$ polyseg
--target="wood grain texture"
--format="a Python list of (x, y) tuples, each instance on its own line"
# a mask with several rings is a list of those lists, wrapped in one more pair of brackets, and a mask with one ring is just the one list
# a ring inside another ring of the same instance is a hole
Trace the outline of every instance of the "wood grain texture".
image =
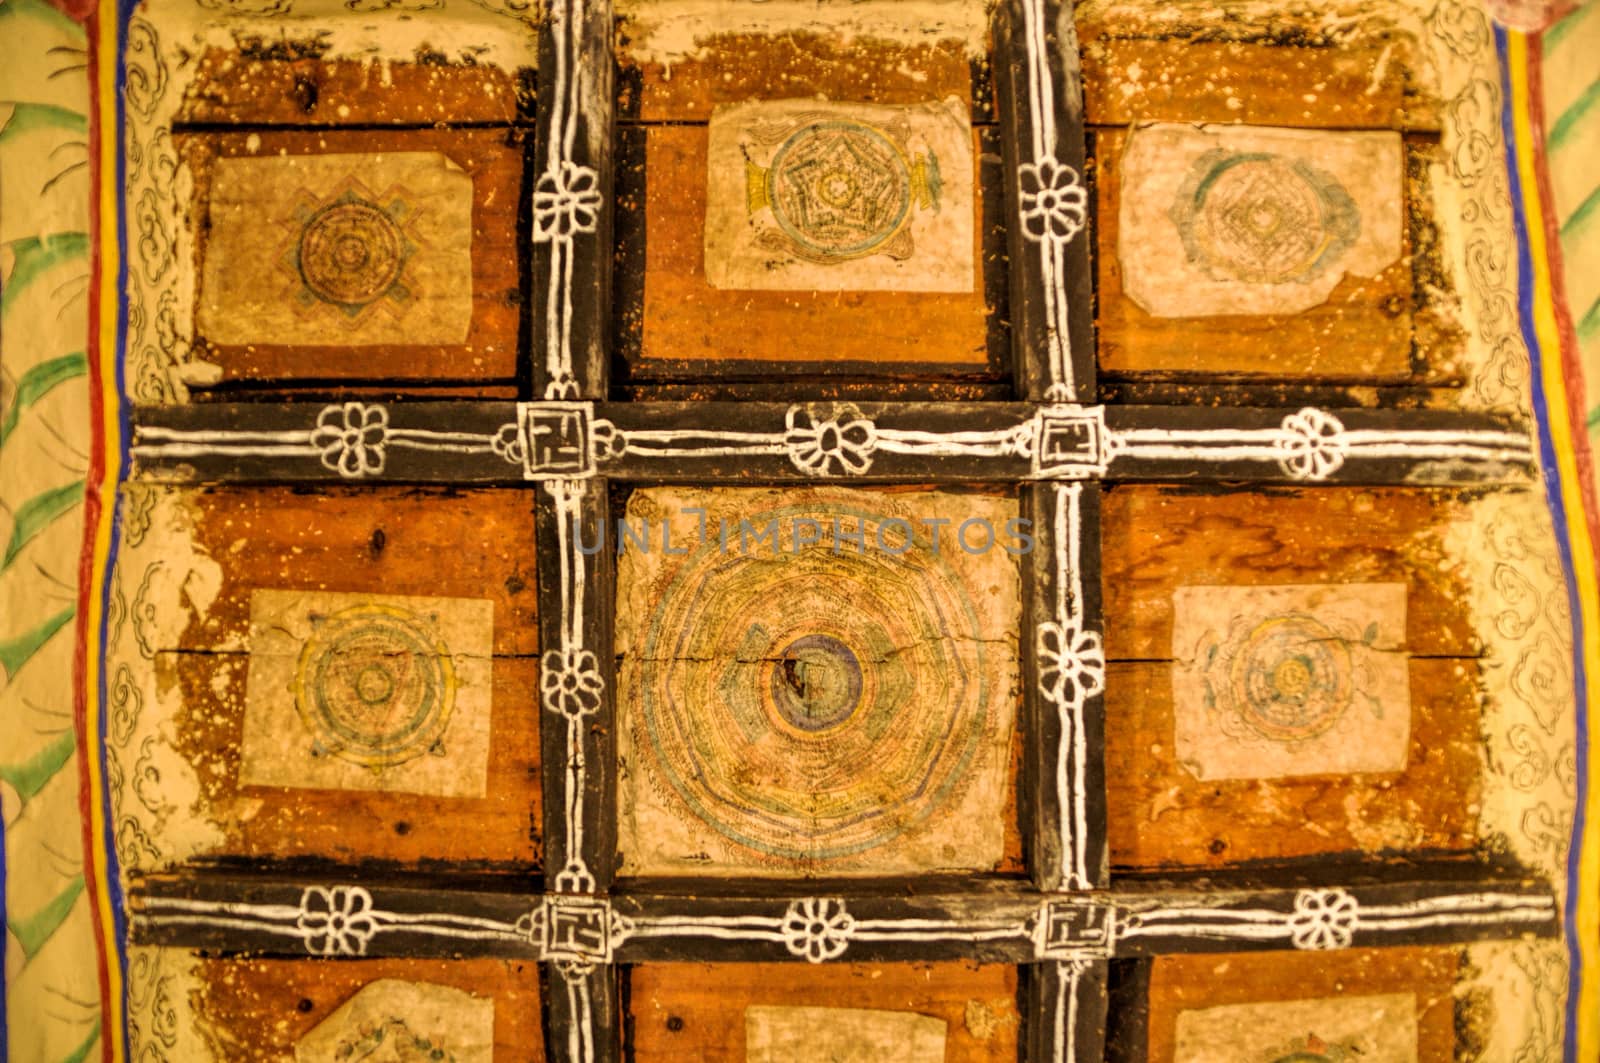
[(1401, 773), (1299, 776), (1282, 778), (1197, 780), (1176, 758), (1171, 666), (1160, 662), (1114, 663), (1108, 667), (1106, 763), (1109, 846), (1113, 868), (1219, 867), (1235, 864), (1332, 856), (1371, 859), (1400, 852), (1469, 851), (1478, 841), (1475, 809), (1480, 777), (1478, 666), (1472, 661), (1413, 658), (1410, 664), (1411, 720), (1407, 764)]
[[(335, 490), (313, 494), (264, 489), (199, 491), (188, 498), (197, 543), (220, 564), (220, 586), (211, 606), (156, 655), (157, 677), (183, 690), (184, 720), (178, 729), (179, 749), (197, 771), (209, 814), (221, 822), (226, 835), (221, 852), (226, 855), (386, 860), (417, 864), (440, 860), (531, 869), (539, 860), (539, 721), (535, 712), (537, 677), (531, 500), (525, 492), (371, 491)], [(491, 599), (495, 605), (489, 781), (484, 798), (448, 799), (403, 794), (238, 785), (251, 596), (255, 589), (316, 590)]]
[(639, 60), (628, 52), (628, 26), (623, 24), (620, 60), (624, 65), (618, 81), (618, 111), (625, 122), (706, 122), (715, 106), (757, 99), (822, 98), (882, 104), (912, 104), (951, 96), (972, 101), (973, 123), (993, 122), (987, 64), (969, 60), (961, 41), (935, 40), (915, 47), (798, 32), (717, 35), (697, 42), (697, 53), (667, 67), (658, 62)]
[[(723, 363), (758, 363), (780, 373), (785, 364), (810, 363), (809, 371), (849, 371), (883, 365), (990, 369), (992, 300), (986, 292), (986, 275), (1006, 268), (994, 236), (985, 236), (993, 220), (983, 201), (999, 194), (997, 159), (986, 164), (983, 152), (993, 150), (980, 131), (973, 131), (979, 193), (974, 199), (973, 291), (964, 293), (750, 291), (710, 288), (704, 270), (704, 229), (706, 210), (707, 131), (700, 126), (651, 126), (645, 130), (644, 187), (641, 195), (620, 205), (644, 215), (627, 223), (642, 239), (642, 319), (620, 305), (620, 348), (632, 357), (631, 376), (650, 376), (656, 364), (693, 363), (685, 368), (697, 374), (716, 372)], [(624, 259), (640, 251), (623, 247)]]
[(286, 45), (277, 49), (266, 45), (234, 51), (211, 47), (199, 58), (192, 83), (173, 122), (178, 125), (205, 123), (229, 124), (314, 125), (500, 122), (526, 120), (534, 106), (531, 71), (512, 72), (491, 64), (452, 64), (442, 53), (420, 51), (416, 62), (371, 63), (350, 59), (323, 59), (314, 54), (299, 54)]
[(745, 1058), (745, 1008), (754, 1005), (837, 1007), (911, 1011), (947, 1022), (946, 1063), (974, 1063), (1016, 1059), (1020, 1017), (1017, 1010), (1017, 970), (1012, 967), (961, 963), (903, 964), (818, 966), (766, 964), (693, 965), (689, 964), (646, 964), (632, 968), (629, 1015), (632, 1057), (638, 1063), (661, 1063), (689, 1059), (715, 1063), (742, 1063)]
[(1309, 39), (1292, 31), (1250, 40), (1218, 40), (1229, 32), (1212, 20), (1202, 26), (1173, 20), (1163, 30), (1080, 23), (1086, 117), (1093, 125), (1122, 125), (1150, 121), (1212, 122), (1305, 127), (1437, 129), (1438, 107), (1419, 88), (1414, 45), (1399, 35), (1369, 34), (1366, 40)]
[(376, 959), (341, 962), (231, 958), (199, 960), (200, 989), (193, 1002), (202, 1022), (201, 1030), (218, 1058), (267, 1063), (293, 1063), (294, 1044), (364, 986), (379, 979), (397, 979), (451, 986), (494, 1001), (494, 1063), (541, 1063), (546, 1058), (541, 1027), (541, 990), (538, 964), (528, 961), (484, 959), (462, 960)]
[(1107, 374), (1159, 373), (1168, 375), (1226, 377), (1253, 376), (1287, 379), (1399, 381), (1411, 375), (1412, 266), (1410, 232), (1402, 225), (1401, 256), (1375, 277), (1345, 276), (1326, 301), (1301, 313), (1254, 315), (1231, 314), (1188, 317), (1156, 317), (1137, 305), (1124, 289), (1124, 271), (1120, 256), (1122, 192), (1121, 162), (1128, 131), (1100, 129), (1094, 132), (1097, 202), (1096, 247), (1100, 367)]
[[(1174, 1063), (1177, 1016), (1181, 1011), (1232, 1004), (1405, 993), (1416, 994), (1418, 1063), (1452, 1063), (1456, 1058), (1456, 978), (1461, 965), (1460, 952), (1441, 948), (1398, 947), (1386, 949), (1356, 949), (1335, 954), (1281, 953), (1166, 956), (1153, 960), (1149, 978), (1148, 1017), (1148, 1063)], [(1312, 1032), (1285, 1028), (1284, 1040)]]
[[(466, 383), (509, 380), (515, 375), (523, 299), (520, 276), (522, 243), (517, 236), (526, 130), (278, 131), (190, 134), (178, 138), (179, 151), (194, 179), (195, 277), (203, 276), (206, 251), (206, 208), (211, 168), (219, 157), (401, 152), (438, 152), (472, 176), (472, 319), (465, 343), (431, 345), (381, 344), (353, 347), (336, 345), (214, 344), (197, 334), (197, 354), (221, 368), (221, 382), (246, 381), (459, 381)], [(276, 235), (263, 254), (279, 254)]]
[(1446, 524), (1460, 515), (1458, 492), (1400, 488), (1326, 488), (1241, 491), (1122, 485), (1107, 489), (1103, 499), (1102, 577), (1107, 615), (1116, 619), (1107, 632), (1107, 656), (1114, 660), (1169, 660), (1172, 656), (1172, 590), (1181, 585), (1260, 585), (1310, 583), (1403, 582), (1408, 586), (1405, 649), (1415, 655), (1471, 657), (1480, 652), (1459, 568), (1463, 560), (1446, 555), (1442, 538)]

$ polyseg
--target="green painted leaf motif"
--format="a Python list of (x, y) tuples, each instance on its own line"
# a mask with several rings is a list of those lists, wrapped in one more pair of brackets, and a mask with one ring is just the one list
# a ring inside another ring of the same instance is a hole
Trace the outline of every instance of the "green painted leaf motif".
[(0, 564), (0, 572), (4, 572), (27, 544), (59, 517), (80, 503), (83, 496), (84, 482), (79, 480), (34, 496), (17, 509), (11, 536)]
[(66, 919), (84, 888), (84, 878), (79, 874), (55, 897), (42, 908), (29, 917), (8, 921), (8, 927), (18, 940), (30, 961)]
[(25, 762), (10, 764), (0, 764), (0, 779), (11, 785), (26, 802), (36, 794), (62, 769), (73, 753), (76, 743), (75, 733), (69, 730)]
[(24, 373), (18, 383), (15, 400), (0, 422), (0, 447), (17, 426), (22, 412), (59, 384), (85, 374), (88, 370), (85, 352), (77, 351), (33, 366)]
[(0, 295), (0, 316), (7, 311), (15, 298), (32, 282), (59, 263), (77, 257), (86, 257), (89, 246), (89, 235), (85, 232), (63, 232), (41, 238), (34, 237), (13, 241), (12, 246), (16, 257), (13, 271)]
[(60, 1063), (81, 1063), (89, 1057), (100, 1037), (100, 1023), (97, 1021), (89, 1035), (79, 1046), (67, 1055), (63, 1057)]
[(4, 668), (8, 680), (15, 677), (22, 667), (51, 637), (71, 620), (75, 613), (75, 608), (69, 607), (47, 619), (33, 629), (11, 639), (0, 642), (0, 667)]
[(87, 118), (83, 113), (56, 105), (22, 102), (15, 102), (11, 117), (0, 129), (0, 144), (4, 143), (8, 137), (41, 129), (59, 129), (86, 134), (88, 130)]

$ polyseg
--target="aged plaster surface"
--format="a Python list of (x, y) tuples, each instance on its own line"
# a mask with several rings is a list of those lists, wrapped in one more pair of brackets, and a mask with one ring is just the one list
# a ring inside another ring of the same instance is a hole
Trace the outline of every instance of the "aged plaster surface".
[(453, 797), (482, 797), (486, 788), (490, 737), (493, 604), (487, 600), (257, 590), (251, 597), (248, 676), (239, 784), (395, 791)]
[[(1017, 513), (1012, 499), (941, 492), (665, 488), (639, 490), (629, 499), (629, 518), (669, 527), (673, 550), (623, 551), (618, 567), (619, 843), (627, 873), (877, 873), (994, 868), (1002, 856), (1017, 677), (1018, 561), (998, 545), (970, 554), (955, 541), (960, 521), (983, 521), (999, 532)], [(770, 522), (777, 528), (776, 544), (741, 536), (741, 521), (758, 530)], [(952, 520), (937, 548), (922, 521)], [(868, 547), (859, 552), (847, 535), (863, 532)], [(723, 521), (733, 537), (723, 550)]]
[(1294, 313), (1321, 304), (1346, 275), (1374, 277), (1400, 256), (1404, 173), (1398, 132), (1329, 132), (1218, 126), (1155, 125), (1133, 131), (1122, 161), (1119, 251), (1127, 294), (1155, 317)]
[(746, 1063), (786, 1063), (798, 1059), (825, 1059), (833, 1063), (878, 1063), (885, 1058), (910, 1063), (941, 1063), (945, 1059), (946, 1021), (910, 1012), (865, 1009), (802, 1007), (753, 1006), (745, 1009), (746, 1043)]
[(1406, 768), (1410, 730), (1410, 681), (1404, 648), (1407, 586), (1401, 583), (1230, 587), (1185, 585), (1174, 592), (1173, 681), (1177, 750), (1183, 765), (1199, 779), (1274, 778), (1299, 775), (1397, 772)]
[(472, 178), (441, 153), (394, 152), (383, 154), (277, 155), (221, 158), (214, 163), (208, 200), (209, 235), (205, 243), (197, 326), (209, 341), (220, 344), (260, 343), (359, 346), (389, 343), (460, 343), (466, 339), (472, 314)]
[(1416, 1000), (1413, 994), (1385, 994), (1232, 1005), (1182, 1011), (1177, 1015), (1174, 1063), (1277, 1063), (1322, 1060), (1344, 1063), (1418, 1063)]
[(971, 291), (977, 276), (974, 236), (974, 161), (967, 103), (952, 98), (941, 103), (910, 107), (828, 104), (813, 100), (761, 102), (716, 108), (709, 123), (707, 211), (704, 240), (705, 274), (712, 287), (742, 289)]

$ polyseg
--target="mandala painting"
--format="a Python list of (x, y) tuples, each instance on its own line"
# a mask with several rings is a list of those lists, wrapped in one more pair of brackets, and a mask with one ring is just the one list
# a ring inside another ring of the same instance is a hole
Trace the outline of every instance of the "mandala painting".
[(1400, 771), (1406, 767), (1410, 729), (1410, 688), (1405, 639), (1406, 585), (1398, 583), (1178, 588), (1174, 594), (1174, 703), (1178, 757), (1199, 779), (1266, 778), (1311, 774)]
[(401, 152), (384, 154), (228, 156), (212, 162), (197, 311), (197, 331), (210, 342), (222, 345), (257, 343), (355, 346), (388, 343), (460, 343), (466, 339), (472, 316), (472, 178), (441, 153)]
[(489, 601), (267, 591), (253, 593), (241, 784), (400, 791), (448, 796), (481, 796), (486, 786), (493, 606)]
[(875, 289), (961, 292), (974, 288), (972, 136), (965, 105), (951, 101), (914, 107), (839, 106), (810, 101), (744, 104), (715, 110), (710, 124), (704, 273), (712, 287), (755, 289)]
[(1325, 302), (1344, 276), (1375, 277), (1402, 255), (1404, 172), (1400, 134), (1392, 132), (1328, 132), (1270, 128), (1154, 125), (1131, 132), (1122, 163), (1118, 254), (1125, 290), (1138, 306), (1155, 317), (1297, 313)]
[(629, 504), (630, 519), (667, 522), (674, 552), (625, 550), (619, 560), (621, 847), (627, 872), (678, 873), (734, 868), (831, 873), (993, 868), (1001, 860), (1016, 698), (1018, 563), (1001, 547), (969, 554), (947, 528), (936, 549), (924, 521), (960, 515), (1002, 526), (1016, 515), (1013, 501), (985, 496), (860, 491), (652, 490), (636, 492)]

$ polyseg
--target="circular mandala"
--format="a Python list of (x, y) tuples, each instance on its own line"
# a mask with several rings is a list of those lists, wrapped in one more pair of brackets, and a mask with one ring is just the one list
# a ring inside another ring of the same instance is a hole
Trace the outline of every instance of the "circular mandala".
[(1293, 160), (1265, 153), (1247, 153), (1218, 156), (1216, 152), (1203, 158), (1180, 195), (1174, 213), (1189, 254), (1217, 272), (1247, 283), (1283, 283), (1309, 280), (1353, 242), (1360, 224), (1353, 203), (1336, 180)]
[[(991, 653), (965, 579), (921, 539), (902, 555), (845, 545), (837, 554), (829, 543), (783, 555), (724, 553), (714, 539), (689, 557), (654, 591), (625, 700), (641, 768), (686, 806), (688, 814), (724, 838), (760, 855), (780, 859), (831, 859), (862, 853), (899, 838), (960, 797), (978, 767), (1010, 691), (993, 689)], [(796, 518), (863, 527), (869, 545), (884, 523), (888, 540), (899, 543), (905, 522), (839, 502), (817, 501), (750, 512), (745, 516), (759, 526), (776, 518), (785, 537)]]
[(309, 290), (324, 301), (348, 305), (363, 305), (386, 293), (397, 281), (404, 259), (404, 236), (388, 213), (367, 201), (351, 198), (324, 207), (309, 218), (301, 231), (298, 254), (300, 272)]
[(1230, 676), (1233, 701), (1245, 723), (1262, 736), (1277, 741), (1294, 741), (1314, 737), (1330, 728), (1350, 706), (1353, 691), (1351, 658), (1345, 644), (1333, 631), (1309, 616), (1296, 614), (1268, 619), (1249, 634), (1233, 660)]
[(455, 676), (447, 648), (435, 640), (419, 618), (398, 608), (365, 604), (340, 611), (318, 623), (302, 649), (294, 682), (297, 710), (324, 752), (373, 769), (399, 764), (428, 752), (441, 739), (454, 701)]
[(912, 174), (904, 154), (887, 136), (870, 126), (850, 121), (823, 121), (808, 126), (791, 135), (776, 151), (767, 174), (767, 197), (779, 226), (792, 240), (815, 254), (838, 259), (866, 255), (895, 235), (907, 218), (912, 205)]

